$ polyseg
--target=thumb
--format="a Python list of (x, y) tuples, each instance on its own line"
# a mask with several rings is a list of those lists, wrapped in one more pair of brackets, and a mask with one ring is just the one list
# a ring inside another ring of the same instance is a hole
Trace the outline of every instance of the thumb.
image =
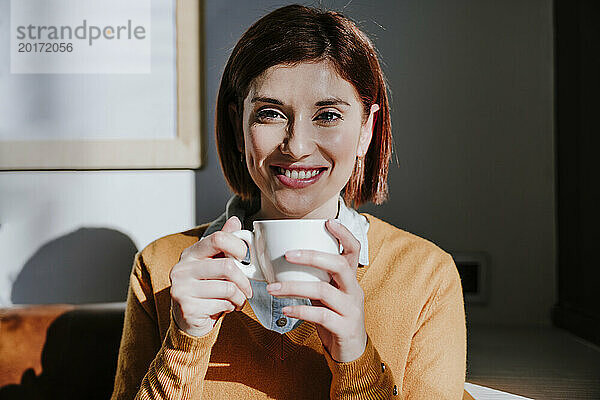
[(237, 216), (231, 216), (225, 223), (222, 228), (222, 231), (227, 232), (234, 232), (242, 229), (242, 225), (241, 222)]

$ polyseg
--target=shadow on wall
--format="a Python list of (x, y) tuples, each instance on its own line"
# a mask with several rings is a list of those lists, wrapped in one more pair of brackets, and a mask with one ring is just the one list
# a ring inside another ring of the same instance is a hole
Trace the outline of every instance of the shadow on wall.
[(133, 241), (126, 235), (116, 230), (104, 228), (82, 228), (49, 242), (40, 248), (26, 263), (14, 283), (12, 289), (12, 304), (39, 304), (62, 303), (78, 304), (104, 302), (118, 302), (125, 301), (133, 259), (137, 250)]

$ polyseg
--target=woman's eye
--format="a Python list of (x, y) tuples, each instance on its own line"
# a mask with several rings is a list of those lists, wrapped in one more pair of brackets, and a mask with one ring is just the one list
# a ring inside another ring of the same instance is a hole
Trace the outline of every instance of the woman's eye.
[(315, 120), (326, 123), (332, 123), (340, 119), (342, 119), (341, 115), (337, 113), (329, 111), (327, 111), (318, 115), (315, 119)]
[(264, 109), (266, 110), (261, 110), (257, 112), (257, 118), (262, 121), (263, 120), (272, 120), (280, 118), (282, 118), (282, 115), (278, 112), (274, 110), (270, 109)]

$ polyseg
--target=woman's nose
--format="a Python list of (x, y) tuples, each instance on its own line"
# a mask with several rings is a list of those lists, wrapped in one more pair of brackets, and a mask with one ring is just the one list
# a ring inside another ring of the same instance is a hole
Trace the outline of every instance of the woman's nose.
[(315, 139), (313, 130), (310, 121), (295, 120), (295, 121), (289, 123), (286, 130), (286, 134), (280, 147), (283, 154), (287, 154), (296, 159), (300, 159), (304, 156), (312, 154), (315, 148)]

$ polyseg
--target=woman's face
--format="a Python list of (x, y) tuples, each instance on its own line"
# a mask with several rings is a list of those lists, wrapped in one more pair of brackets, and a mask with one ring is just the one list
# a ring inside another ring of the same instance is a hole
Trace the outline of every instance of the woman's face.
[(261, 192), (261, 218), (335, 218), (339, 193), (349, 180), (357, 157), (366, 154), (372, 135), (373, 115), (380, 107), (373, 105), (369, 116), (363, 120), (363, 106), (354, 87), (348, 82), (340, 77), (327, 62), (301, 63), (294, 66), (282, 65), (271, 67), (253, 81), (243, 104), (243, 133), (246, 163), (251, 177)]

